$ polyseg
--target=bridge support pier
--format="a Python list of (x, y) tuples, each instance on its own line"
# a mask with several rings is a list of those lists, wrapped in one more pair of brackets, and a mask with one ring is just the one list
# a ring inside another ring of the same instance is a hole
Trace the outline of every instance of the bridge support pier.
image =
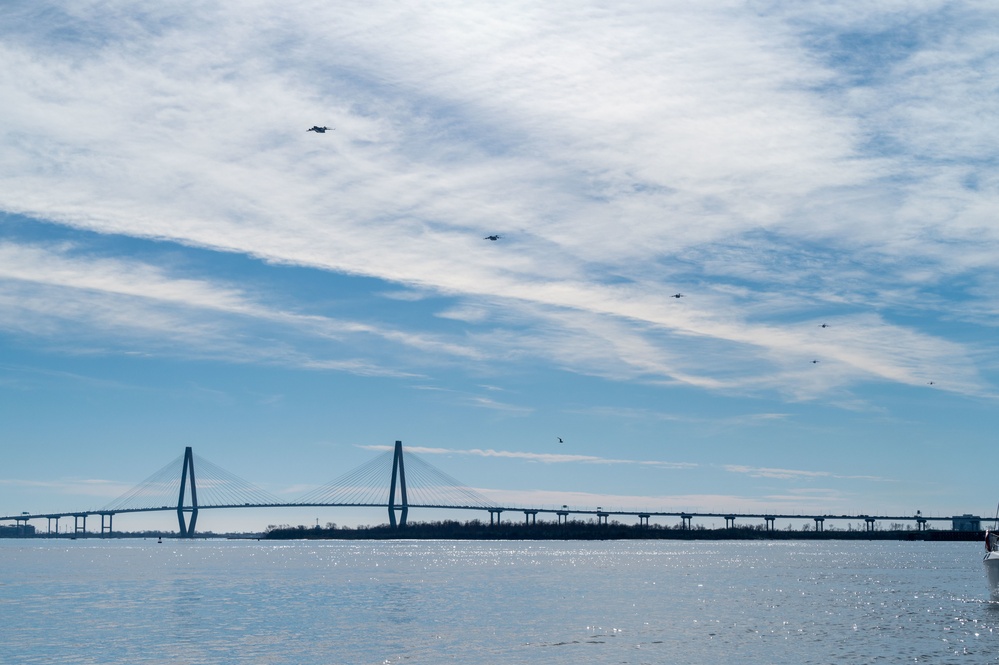
[(489, 509), (490, 517), (490, 526), (494, 525), (494, 516), (495, 518), (495, 523), (496, 525), (500, 524), (500, 518), (503, 511), (502, 509)]
[(725, 516), (725, 520), (726, 528), (727, 529), (735, 528), (735, 516), (729, 515), (730, 516)]
[(59, 516), (48, 516), (48, 527), (47, 534), (53, 534), (52, 527), (52, 520), (55, 519), (55, 533), (58, 534), (59, 528)]
[(27, 531), (26, 527), (28, 526), (28, 518), (24, 517), (15, 517), (15, 523), (17, 530), (19, 536), (24, 536)]
[(920, 517), (916, 519), (917, 527), (917, 531), (925, 531), (926, 527), (927, 519)]
[[(74, 514), (74, 534), (86, 533), (86, 514)], [(82, 526), (80, 521), (82, 517)]]
[(687, 530), (691, 529), (691, 525), (692, 515), (686, 514), (680, 514), (681, 519), (682, 529)]
[(766, 531), (774, 531), (775, 529), (774, 523), (776, 518), (769, 516), (765, 516), (764, 519), (765, 519)]
[(876, 519), (872, 517), (865, 517), (866, 527), (867, 532), (871, 532), (875, 530)]
[(608, 518), (609, 514), (605, 512), (597, 512), (596, 515), (598, 524), (608, 525)]
[(814, 517), (815, 525), (815, 531), (820, 532), (824, 531), (824, 524), (825, 518), (821, 517)]
[(557, 516), (558, 524), (567, 524), (569, 512), (565, 510), (556, 511)]
[[(101, 533), (102, 537), (111, 535), (113, 530), (112, 526), (114, 513), (101, 513)], [(105, 525), (105, 517), (107, 519)]]
[(649, 522), (650, 514), (640, 513), (639, 515), (638, 513), (639, 523), (640, 526), (649, 527)]
[(524, 510), (525, 518), (525, 525), (530, 526), (528, 525), (536, 524), (536, 518), (538, 511), (536, 510)]

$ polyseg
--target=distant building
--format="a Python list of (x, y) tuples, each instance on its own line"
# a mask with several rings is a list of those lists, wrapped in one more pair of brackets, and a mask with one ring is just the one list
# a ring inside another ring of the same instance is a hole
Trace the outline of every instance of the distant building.
[(35, 536), (35, 527), (29, 524), (21, 524), (17, 525), (0, 525), (0, 538), (8, 538), (31, 537)]
[(970, 514), (966, 514), (959, 516), (954, 516), (952, 519), (952, 529), (955, 531), (981, 531), (981, 518)]

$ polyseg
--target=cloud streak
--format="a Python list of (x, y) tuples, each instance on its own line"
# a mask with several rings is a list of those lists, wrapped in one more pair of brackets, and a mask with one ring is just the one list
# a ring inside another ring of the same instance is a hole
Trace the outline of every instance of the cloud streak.
[(823, 471), (812, 471), (777, 468), (755, 467), (728, 464), (723, 466), (725, 470), (732, 473), (744, 474), (757, 478), (767, 478), (783, 480), (811, 480), (823, 478), (861, 480), (880, 482), (896, 482), (891, 479), (876, 476), (862, 475), (841, 475)]
[[(574, 454), (548, 453), (538, 453), (526, 451), (515, 451), (473, 448), (474, 449), (460, 449), (431, 447), (407, 446), (405, 450), (409, 453), (432, 455), (448, 455), (471, 456), (489, 458), (517, 459), (548, 464), (563, 464), (572, 463), (618, 465), (642, 465), (673, 469), (681, 469), (694, 468), (698, 464), (679, 462), (648, 461), (608, 458), (597, 456)], [(360, 447), (367, 450), (387, 451), (393, 449), (389, 446), (373, 445), (365, 445)]]
[[(965, 317), (992, 328), (999, 322), (987, 291), (999, 262), (999, 234), (989, 215), (999, 201), (999, 181), (979, 167), (997, 157), (997, 131), (975, 119), (996, 114), (997, 96), (979, 94), (991, 73), (987, 9), (971, 4), (947, 9), (954, 19), (935, 24), (940, 4), (916, 14), (864, 10), (869, 24), (817, 5), (768, 4), (760, 11), (720, 4), (666, 7), (641, 2), (611, 9), (587, 3), (521, 4), (500, 8), (444, 2), (409, 10), (381, 2), (347, 10), (308, 3), (257, 3), (237, 15), (189, 1), (141, 13), (113, 1), (70, 8), (44, 3), (9, 11), (0, 37), (0, 124), (0, 209), (109, 237), (136, 238), (253, 257), (273, 266), (300, 266), (383, 281), (439, 303), (433, 312), (403, 330), (376, 320), (349, 320), (267, 305), (266, 299), (218, 279), (184, 277), (137, 261), (74, 258), (68, 250), (14, 241), (4, 244), (4, 306), (21, 333), (57, 332), (57, 320), (76, 321), (229, 359), (402, 376), (457, 362), (479, 369), (514, 360), (615, 379), (740, 394), (777, 394), (790, 402), (825, 397), (846, 401), (859, 384), (937, 385), (960, 395), (993, 396), (976, 362), (992, 345), (950, 337), (906, 315)], [(894, 53), (881, 71), (858, 70), (845, 56), (898, 30), (907, 30), (909, 49)], [(265, 352), (231, 343), (251, 320), (296, 333)], [(348, 342), (335, 353), (313, 347), (321, 338)], [(303, 132), (315, 122), (337, 127), (323, 136)], [(486, 232), (504, 234), (500, 243), (482, 243)], [(371, 350), (371, 336), (394, 351)]]

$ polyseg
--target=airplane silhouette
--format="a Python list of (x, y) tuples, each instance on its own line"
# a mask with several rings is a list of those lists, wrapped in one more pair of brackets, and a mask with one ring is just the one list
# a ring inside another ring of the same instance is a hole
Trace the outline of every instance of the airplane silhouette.
[(675, 293), (677, 294), (673, 294), (671, 297), (679, 299), (679, 298), (684, 297), (685, 297), (685, 295), (681, 293)]
[(822, 323), (824, 324), (819, 324), (819, 327), (824, 328), (830, 327), (829, 326), (829, 324), (828, 324)]
[(819, 360), (812, 360), (811, 363), (815, 364), (819, 363)]
[(483, 238), (491, 241), (495, 241), (501, 238), (503, 236), (497, 235), (489, 235)]
[(317, 126), (314, 126), (306, 130), (308, 132), (312, 131), (318, 133), (324, 133), (328, 130), (334, 129), (336, 128), (330, 128), (325, 126), (321, 127)]

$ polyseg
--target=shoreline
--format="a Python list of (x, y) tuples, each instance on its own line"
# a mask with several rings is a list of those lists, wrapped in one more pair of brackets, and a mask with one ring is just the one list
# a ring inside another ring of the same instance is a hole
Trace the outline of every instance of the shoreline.
[(965, 542), (984, 541), (985, 531), (943, 531), (831, 530), (815, 531), (767, 530), (755, 527), (713, 529), (699, 528), (690, 529), (620, 525), (598, 525), (582, 523), (514, 525), (493, 525), (477, 523), (461, 524), (438, 524), (416, 523), (399, 528), (387, 526), (327, 529), (316, 527), (280, 527), (270, 529), (260, 537), (264, 540), (536, 540), (822, 540), (884, 540), (940, 542)]

